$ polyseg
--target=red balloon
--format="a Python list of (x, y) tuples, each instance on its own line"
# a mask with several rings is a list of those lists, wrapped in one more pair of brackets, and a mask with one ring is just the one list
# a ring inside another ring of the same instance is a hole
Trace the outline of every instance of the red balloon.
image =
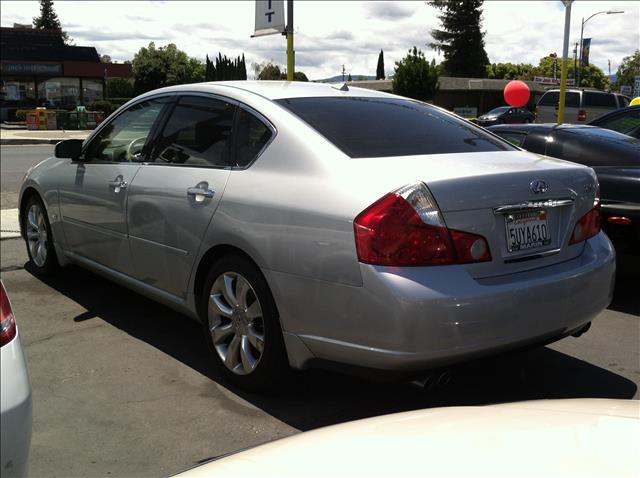
[(506, 102), (509, 106), (516, 107), (520, 107), (524, 106), (528, 103), (530, 96), (530, 90), (527, 84), (519, 80), (513, 80), (508, 83), (504, 89), (504, 98)]

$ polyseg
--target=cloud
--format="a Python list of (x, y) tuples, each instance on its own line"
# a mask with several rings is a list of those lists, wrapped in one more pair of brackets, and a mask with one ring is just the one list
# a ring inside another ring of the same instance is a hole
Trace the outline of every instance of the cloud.
[(146, 39), (154, 41), (158, 40), (158, 36), (140, 32), (131, 32), (129, 31), (125, 32), (90, 30), (85, 29), (81, 30), (69, 29), (68, 33), (78, 40), (86, 42), (116, 41), (127, 42), (133, 40)]
[(354, 37), (353, 33), (352, 33), (346, 30), (341, 30), (331, 33), (327, 34), (327, 38), (331, 39), (342, 40), (352, 40), (356, 37)]
[(393, 1), (373, 1), (368, 4), (369, 18), (384, 19), (394, 19), (411, 17), (415, 13), (414, 2), (404, 3), (397, 3)]
[[(254, 22), (254, 2), (246, 1), (185, 2), (166, 2), (130, 1), (125, 2), (97, 1), (55, 2), (55, 8), (63, 26), (79, 45), (94, 45), (100, 52), (120, 61), (131, 60), (139, 48), (154, 40), (158, 46), (174, 43), (189, 55), (203, 60), (206, 54), (213, 56), (220, 52), (229, 56), (245, 55), (247, 63), (273, 61), (283, 67), (286, 63), (286, 40), (280, 35), (252, 38)], [(346, 72), (355, 75), (375, 75), (378, 52), (383, 48), (387, 75), (392, 74), (394, 62), (403, 58), (414, 45), (424, 51), (426, 58), (441, 61), (443, 57), (427, 46), (431, 41), (430, 30), (439, 26), (438, 11), (423, 1), (312, 1), (296, 2), (295, 44), (297, 65), (310, 79), (331, 77), (340, 73), (344, 63)], [(537, 64), (540, 58), (552, 52), (562, 53), (564, 18), (564, 6), (557, 0), (545, 1), (484, 1), (483, 28), (486, 32), (486, 48), (490, 61)], [(585, 26), (585, 37), (592, 37), (591, 62), (606, 70), (608, 59), (614, 72), (624, 57), (632, 53), (640, 42), (638, 26), (640, 9), (637, 2), (605, 1), (573, 2), (569, 52), (579, 39), (581, 19), (599, 11), (624, 10), (626, 14), (594, 16)], [(39, 2), (2, 0), (1, 17), (3, 26), (11, 26), (13, 22), (28, 23), (39, 13)], [(94, 18), (99, 18), (103, 28), (90, 28)]]

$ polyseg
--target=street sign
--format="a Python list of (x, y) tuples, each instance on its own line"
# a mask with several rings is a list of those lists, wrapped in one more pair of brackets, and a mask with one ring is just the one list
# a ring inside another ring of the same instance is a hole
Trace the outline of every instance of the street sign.
[(280, 34), (285, 31), (284, 0), (256, 0), (255, 5), (255, 31), (252, 37), (264, 36), (274, 34)]
[(589, 64), (589, 54), (590, 50), (591, 38), (585, 38), (584, 40), (583, 38), (582, 48), (581, 52), (582, 50), (581, 62), (582, 66), (588, 66)]
[[(534, 82), (543, 85), (560, 85), (561, 80), (559, 78), (545, 77), (535, 76), (533, 79)], [(566, 78), (566, 86), (574, 86), (575, 80), (571, 78)]]

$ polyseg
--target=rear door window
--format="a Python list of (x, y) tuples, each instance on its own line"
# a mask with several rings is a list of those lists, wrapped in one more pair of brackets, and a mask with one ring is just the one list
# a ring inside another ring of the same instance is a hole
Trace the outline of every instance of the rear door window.
[(231, 149), (230, 140), (235, 109), (235, 105), (221, 99), (198, 96), (182, 96), (173, 110), (166, 124), (155, 145), (152, 160), (158, 163), (182, 164), (186, 166), (199, 166), (222, 167), (229, 166)]
[(613, 94), (605, 93), (584, 91), (583, 93), (584, 97), (584, 107), (598, 107), (617, 108), (617, 104), (615, 98)]
[[(543, 95), (538, 104), (538, 106), (548, 106), (557, 107), (559, 104), (559, 91), (548, 91)], [(576, 92), (567, 92), (565, 95), (565, 107), (569, 107), (578, 108), (580, 105), (580, 93)]]
[(514, 150), (510, 145), (488, 134), (481, 128), (464, 121), (453, 115), (423, 103), (406, 99), (373, 97), (312, 97), (275, 100), (281, 105), (302, 119), (349, 156), (354, 158), (402, 156)]

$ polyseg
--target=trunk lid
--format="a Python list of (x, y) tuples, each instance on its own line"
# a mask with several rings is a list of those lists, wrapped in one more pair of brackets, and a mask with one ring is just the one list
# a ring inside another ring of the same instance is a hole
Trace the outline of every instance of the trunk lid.
[(473, 277), (480, 278), (508, 274), (546, 266), (576, 257), (583, 251), (584, 243), (567, 245), (577, 221), (593, 207), (597, 186), (594, 170), (577, 164), (524, 152), (515, 151), (417, 156), (350, 160), (366, 171), (369, 191), (375, 190), (378, 197), (395, 188), (417, 181), (423, 181), (434, 196), (448, 228), (482, 235), (488, 242), (492, 257), (490, 262), (469, 264), (465, 266)]

